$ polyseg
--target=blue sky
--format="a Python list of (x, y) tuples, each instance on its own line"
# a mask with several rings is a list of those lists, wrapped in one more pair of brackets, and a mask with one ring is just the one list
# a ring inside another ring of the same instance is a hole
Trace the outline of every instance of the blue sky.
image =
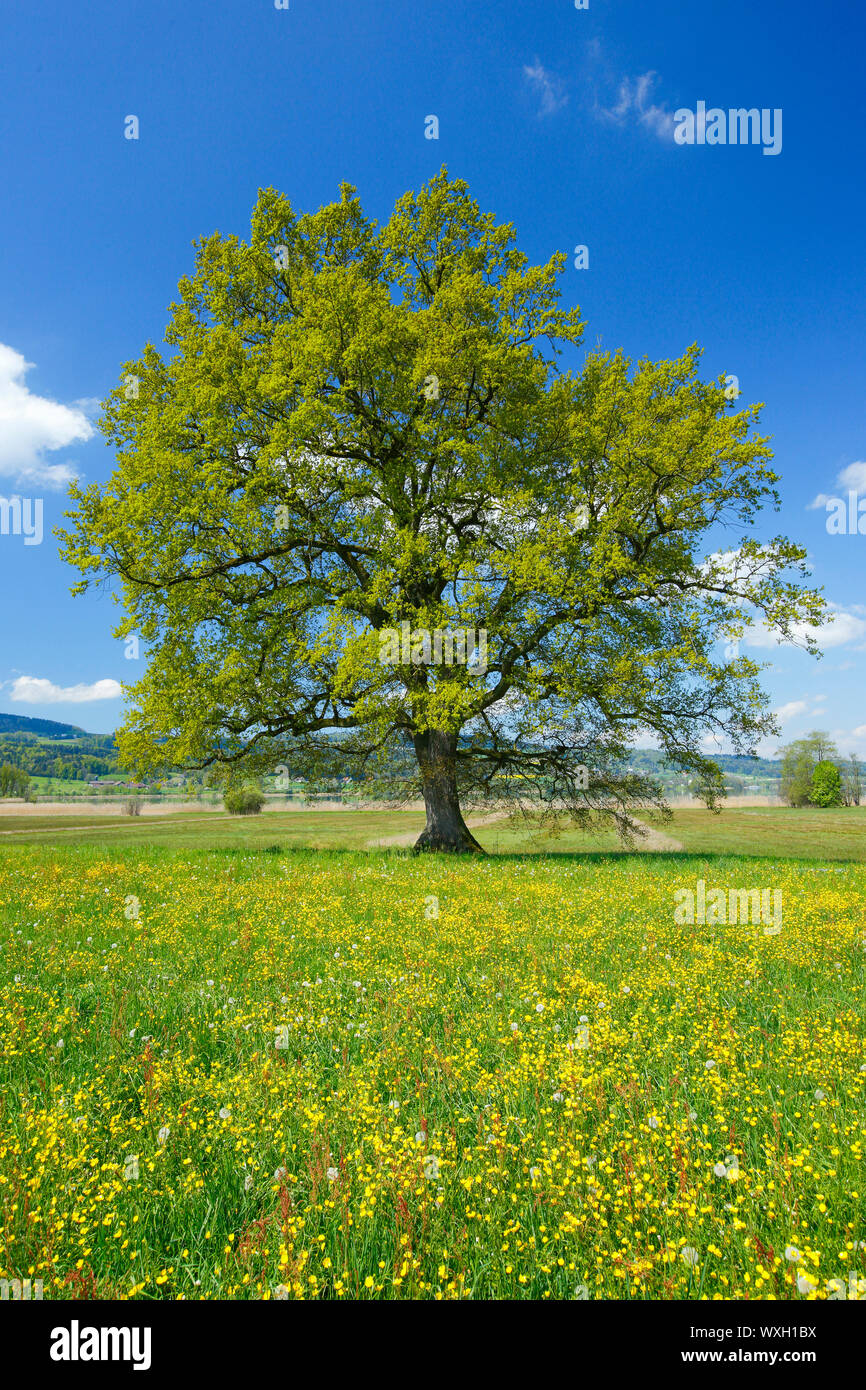
[[(99, 401), (148, 339), (160, 343), (178, 279), (192, 268), (191, 240), (214, 230), (246, 236), (258, 187), (274, 184), (302, 211), (332, 200), (343, 180), (357, 185), (368, 213), (384, 220), (401, 192), (418, 187), (445, 163), (500, 220), (514, 222), (520, 246), (536, 261), (585, 243), (591, 264), (562, 277), (563, 303), (581, 305), (586, 343), (657, 358), (678, 355), (695, 340), (705, 348), (704, 373), (737, 375), (745, 401), (764, 401), (763, 429), (773, 436), (783, 502), (781, 517), (766, 516), (764, 534), (787, 533), (808, 547), (815, 577), (839, 616), (819, 662), (775, 645), (744, 650), (773, 664), (764, 682), (788, 738), (817, 726), (832, 729), (842, 749), (866, 754), (866, 534), (827, 534), (827, 497), (866, 496), (866, 199), (862, 65), (866, 20), (859, 4), (734, 0), (593, 0), (579, 11), (571, 0), (292, 0), (285, 11), (269, 0), (88, 0), (87, 6), (6, 6), (0, 25), (0, 498), (43, 499), (44, 539), (27, 545), (27, 505), (20, 534), (0, 534), (0, 709), (110, 732), (123, 718), (116, 683), (139, 676), (111, 632), (119, 613), (107, 595), (69, 596), (74, 576), (58, 559), (52, 529), (61, 519), (67, 477), (104, 480), (113, 460), (92, 425)], [(768, 156), (760, 145), (677, 144), (675, 112), (710, 107), (782, 110), (782, 149)], [(139, 117), (140, 139), (124, 139), (124, 119)], [(428, 115), (439, 117), (439, 140), (424, 138)]]

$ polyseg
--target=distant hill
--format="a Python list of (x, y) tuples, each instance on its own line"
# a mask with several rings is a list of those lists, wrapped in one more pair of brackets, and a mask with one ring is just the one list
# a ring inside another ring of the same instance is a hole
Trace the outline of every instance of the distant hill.
[(0, 734), (24, 733), (44, 737), (63, 739), (89, 737), (83, 729), (72, 725), (45, 719), (31, 718), (19, 715), (0, 713)]
[[(721, 771), (743, 775), (778, 777), (781, 775), (781, 760), (743, 755), (723, 754), (713, 753), (711, 758), (719, 767)], [(663, 753), (659, 750), (642, 748), (631, 750), (627, 758), (632, 767), (640, 771), (663, 770), (667, 765)]]
[(35, 777), (44, 776), (65, 780), (89, 780), (114, 774), (119, 771), (113, 735), (90, 734), (77, 726), (50, 720), (0, 713), (0, 765), (12, 766)]

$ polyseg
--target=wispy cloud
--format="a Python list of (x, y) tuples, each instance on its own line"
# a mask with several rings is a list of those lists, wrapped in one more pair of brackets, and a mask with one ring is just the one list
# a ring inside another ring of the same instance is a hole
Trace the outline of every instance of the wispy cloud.
[(90, 684), (82, 683), (66, 687), (61, 687), (47, 679), (28, 676), (19, 676), (11, 684), (10, 697), (12, 701), (33, 704), (85, 703), (121, 697), (122, 689), (118, 681), (109, 678), (98, 680)]
[(102, 403), (99, 397), (83, 397), (70, 402), (72, 407), (80, 411), (91, 420), (100, 414)]
[(13, 348), (0, 343), (0, 476), (10, 476), (18, 486), (36, 485), (51, 488), (62, 488), (76, 475), (68, 463), (48, 463), (44, 457), (46, 453), (88, 440), (94, 435), (94, 429), (84, 409), (67, 406), (30, 392), (23, 379), (32, 365)]
[[(846, 494), (851, 491), (855, 492), (858, 496), (866, 494), (866, 461), (855, 461), (840, 471), (836, 479), (836, 487)], [(808, 505), (807, 509), (815, 509), (824, 508), (831, 499), (829, 494), (820, 493)]]
[[(807, 624), (791, 624), (791, 641), (801, 643), (807, 636), (814, 639), (819, 649), (824, 650), (856, 644), (858, 650), (866, 640), (866, 620), (850, 608), (844, 608), (840, 605), (828, 603), (828, 608), (833, 612), (833, 622), (819, 627)], [(754, 626), (746, 628), (741, 639), (744, 645), (757, 648), (773, 648), (781, 644), (778, 633), (759, 621)]]
[(539, 97), (539, 109), (538, 114), (544, 116), (553, 114), (568, 103), (568, 95), (561, 79), (546, 69), (537, 57), (533, 66), (525, 65), (523, 69), (524, 78), (530, 85)]
[(773, 712), (776, 718), (780, 723), (784, 723), (806, 712), (808, 705), (806, 701), (799, 700), (797, 701), (791, 701), (775, 709)]
[[(819, 649), (823, 650), (855, 644), (855, 650), (866, 650), (866, 605), (858, 604), (843, 605), (827, 599), (827, 606), (831, 620), (820, 626), (804, 623), (791, 623), (789, 637), (782, 639), (777, 629), (769, 627), (763, 619), (757, 617), (750, 625), (746, 625), (739, 640), (745, 646), (770, 649), (780, 646), (803, 646), (806, 638), (813, 639)], [(713, 552), (702, 565), (703, 576), (712, 581), (735, 587), (753, 575), (758, 575), (764, 566), (751, 556), (745, 556), (738, 550)], [(745, 612), (750, 611), (747, 599), (742, 598), (742, 590), (737, 590), (740, 595), (734, 602)], [(764, 546), (768, 566), (771, 558), (770, 549)]]
[(640, 124), (662, 140), (672, 140), (674, 127), (673, 113), (664, 106), (651, 100), (652, 90), (657, 80), (657, 74), (651, 70), (636, 78), (624, 77), (619, 83), (616, 103), (607, 107), (596, 102), (595, 113), (598, 118), (620, 126), (632, 123)]
[(853, 753), (861, 760), (866, 760), (866, 723), (851, 729), (844, 727), (836, 727), (829, 730), (831, 739), (836, 745), (842, 757), (846, 757)]

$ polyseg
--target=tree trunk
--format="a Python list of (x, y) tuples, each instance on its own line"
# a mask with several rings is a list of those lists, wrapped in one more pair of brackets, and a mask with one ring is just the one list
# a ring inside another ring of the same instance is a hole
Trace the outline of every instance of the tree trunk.
[(440, 851), (458, 853), (485, 853), (466, 826), (461, 812), (457, 790), (455, 757), (457, 736), (436, 730), (431, 730), (415, 736), (413, 741), (421, 773), (422, 786), (426, 809), (426, 826), (414, 847), (414, 851)]

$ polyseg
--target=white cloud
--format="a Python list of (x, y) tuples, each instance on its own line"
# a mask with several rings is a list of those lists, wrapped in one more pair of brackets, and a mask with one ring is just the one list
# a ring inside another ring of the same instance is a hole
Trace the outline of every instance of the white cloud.
[(839, 473), (836, 480), (838, 486), (861, 493), (866, 493), (866, 461), (856, 461), (845, 468)]
[(801, 714), (805, 713), (808, 707), (807, 701), (791, 701), (775, 709), (773, 712), (779, 722), (783, 723)]
[(90, 439), (95, 432), (84, 408), (70, 407), (31, 393), (24, 382), (25, 375), (32, 365), (18, 351), (0, 343), (0, 476), (11, 476), (18, 486), (30, 484), (52, 488), (64, 487), (76, 474), (67, 463), (49, 463), (42, 457), (45, 453)]
[(834, 616), (834, 623), (819, 627), (808, 624), (791, 624), (791, 643), (780, 643), (778, 634), (761, 622), (745, 629), (741, 640), (744, 645), (759, 648), (771, 648), (781, 645), (791, 645), (795, 642), (802, 644), (807, 636), (813, 638), (820, 649), (827, 650), (866, 640), (866, 620), (833, 604), (828, 604)]
[(732, 550), (715, 552), (709, 555), (701, 566), (701, 572), (704, 577), (712, 576), (714, 580), (731, 585), (747, 581), (768, 571), (773, 561), (773, 552), (770, 546), (762, 546), (758, 557), (746, 556), (740, 548)]
[(596, 106), (596, 114), (601, 118), (622, 126), (630, 121), (637, 121), (662, 140), (672, 140), (674, 125), (673, 113), (663, 106), (650, 101), (651, 92), (658, 75), (653, 71), (649, 71), (634, 79), (626, 77), (620, 81), (616, 104), (610, 107)]
[[(853, 490), (858, 496), (866, 494), (866, 461), (855, 461), (840, 471), (836, 478), (836, 486), (844, 495)], [(819, 493), (808, 505), (807, 509), (823, 509), (831, 499), (831, 495), (824, 493)]]
[(95, 418), (100, 414), (102, 403), (99, 397), (83, 397), (70, 402), (71, 406), (80, 411), (89, 418)]
[(568, 96), (561, 80), (545, 68), (537, 57), (533, 66), (525, 65), (523, 69), (524, 77), (537, 92), (540, 102), (539, 115), (550, 115), (563, 107), (568, 102)]
[(861, 725), (852, 729), (838, 727), (830, 730), (830, 737), (837, 747), (841, 757), (846, 758), (853, 752), (860, 760), (866, 760), (866, 725)]
[[(827, 607), (834, 620), (820, 627), (804, 623), (792, 623), (789, 638), (783, 642), (775, 629), (770, 629), (762, 619), (756, 619), (751, 626), (746, 625), (739, 640), (743, 646), (766, 649), (798, 645), (803, 648), (807, 637), (812, 638), (821, 651), (857, 643), (855, 650), (866, 650), (866, 605), (851, 604), (844, 608), (838, 603), (827, 601)], [(758, 576), (767, 567), (751, 559), (745, 560), (740, 549), (712, 553), (701, 566), (702, 576), (715, 582), (735, 586), (751, 576)], [(736, 606), (745, 614), (749, 612), (748, 602), (739, 597), (735, 601)], [(769, 562), (771, 551), (766, 547), (765, 552)], [(847, 669), (845, 665), (833, 669)]]
[(59, 686), (47, 679), (28, 676), (20, 676), (13, 680), (10, 697), (12, 701), (35, 704), (84, 703), (121, 697), (122, 691), (120, 683), (113, 679), (106, 678), (89, 684), (81, 683), (67, 687)]

